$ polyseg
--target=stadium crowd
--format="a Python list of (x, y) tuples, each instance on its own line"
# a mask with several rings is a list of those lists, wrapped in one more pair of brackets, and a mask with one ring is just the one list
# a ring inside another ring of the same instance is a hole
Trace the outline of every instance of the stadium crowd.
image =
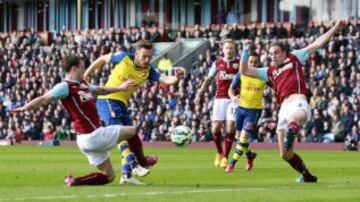
[[(187, 124), (193, 131), (193, 141), (208, 141), (212, 139), (210, 131), (210, 117), (215, 89), (215, 82), (210, 86), (202, 101), (202, 105), (195, 105), (194, 100), (197, 89), (201, 87), (201, 82), (217, 57), (221, 57), (221, 38), (231, 38), (237, 41), (237, 58), (241, 55), (242, 47), (240, 43), (242, 39), (252, 39), (256, 47), (256, 51), (261, 54), (261, 60), (264, 67), (270, 64), (267, 51), (271, 42), (280, 40), (285, 43), (289, 50), (305, 47), (308, 43), (328, 29), (323, 23), (311, 23), (305, 28), (295, 26), (289, 31), (280, 23), (273, 24), (251, 25), (217, 25), (213, 27), (208, 26), (203, 28), (197, 25), (190, 29), (182, 27), (178, 30), (165, 29), (162, 33), (155, 27), (135, 29), (126, 33), (119, 29), (99, 30), (89, 30), (70, 32), (60, 31), (50, 46), (44, 46), (43, 41), (33, 29), (29, 33), (19, 32), (14, 35), (5, 32), (0, 38), (0, 139), (14, 139), (19, 142), (23, 140), (73, 140), (75, 136), (71, 130), (69, 117), (61, 106), (55, 103), (30, 113), (10, 114), (9, 110), (18, 106), (44, 93), (64, 77), (60, 62), (64, 54), (77, 54), (84, 58), (87, 66), (98, 57), (103, 54), (122, 50), (133, 52), (131, 44), (140, 39), (147, 39), (153, 42), (170, 41), (176, 41), (185, 38), (205, 38), (210, 41), (210, 46), (206, 53), (197, 56), (184, 79), (176, 86), (167, 86), (159, 84), (146, 83), (134, 94), (129, 103), (135, 125), (141, 124), (140, 135), (144, 141), (168, 141), (173, 128), (178, 125)], [(309, 102), (313, 111), (313, 116), (307, 127), (302, 129), (301, 134), (297, 140), (301, 142), (329, 142), (360, 141), (360, 20), (348, 24), (340, 34), (331, 41), (327, 47), (310, 56), (310, 60), (305, 67), (305, 78), (307, 78)], [(278, 109), (269, 86), (264, 92), (264, 107), (257, 134), (253, 134), (250, 141), (269, 142), (277, 142), (275, 131)], [(91, 81), (95, 84), (103, 85), (113, 66), (108, 64), (95, 74)]]

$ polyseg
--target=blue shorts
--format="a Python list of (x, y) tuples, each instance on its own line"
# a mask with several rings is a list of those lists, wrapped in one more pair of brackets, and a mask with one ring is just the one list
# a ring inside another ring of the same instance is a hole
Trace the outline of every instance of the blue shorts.
[(104, 121), (106, 125), (126, 125), (124, 126), (132, 125), (132, 120), (130, 114), (131, 114), (127, 107), (123, 102), (114, 100), (104, 99), (98, 99), (96, 103), (96, 108), (97, 106), (98, 113), (103, 121)]
[(242, 107), (238, 107), (237, 106), (235, 116), (236, 114), (236, 130), (239, 131), (244, 130), (250, 133), (252, 133), (254, 132), (258, 121), (261, 115), (262, 110), (260, 109), (247, 109)]

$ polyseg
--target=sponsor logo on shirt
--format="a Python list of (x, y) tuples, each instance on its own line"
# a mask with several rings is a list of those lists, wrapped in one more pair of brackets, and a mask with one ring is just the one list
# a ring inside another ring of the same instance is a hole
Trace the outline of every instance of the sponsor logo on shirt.
[(235, 74), (229, 74), (224, 71), (220, 71), (219, 74), (219, 79), (222, 80), (232, 80), (235, 76)]
[(262, 91), (262, 88), (255, 85), (255, 84), (250, 83), (244, 87), (247, 91), (251, 91), (256, 92)]
[(284, 71), (288, 70), (293, 68), (293, 64), (292, 63), (288, 63), (288, 64), (283, 66), (283, 67), (277, 69), (272, 72), (272, 76), (275, 78), (282, 74)]

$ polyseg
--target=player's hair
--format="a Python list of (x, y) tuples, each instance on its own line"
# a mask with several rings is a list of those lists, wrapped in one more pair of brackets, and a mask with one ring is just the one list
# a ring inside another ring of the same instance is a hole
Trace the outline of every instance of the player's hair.
[(260, 55), (259, 54), (255, 52), (251, 52), (250, 55), (250, 56), (257, 57), (259, 60), (260, 62)]
[(136, 49), (139, 50), (137, 49), (142, 49), (142, 48), (150, 50), (153, 49), (153, 45), (150, 41), (146, 40), (139, 40), (136, 44)]
[(223, 44), (229, 43), (233, 44), (235, 47), (235, 43), (233, 39), (229, 38), (222, 40), (222, 44), (225, 45)]
[(283, 43), (279, 42), (272, 42), (270, 45), (270, 47), (276, 46), (281, 47), (279, 48), (283, 51), (288, 51), (286, 47)]
[(65, 72), (68, 73), (74, 65), (75, 66), (79, 66), (80, 63), (82, 59), (78, 56), (73, 55), (69, 55), (65, 57), (62, 61), (62, 66)]

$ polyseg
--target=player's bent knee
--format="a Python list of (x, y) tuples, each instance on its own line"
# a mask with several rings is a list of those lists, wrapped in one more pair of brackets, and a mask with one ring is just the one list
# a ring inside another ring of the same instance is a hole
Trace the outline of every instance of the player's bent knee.
[(215, 133), (221, 132), (222, 124), (222, 123), (217, 121), (213, 121), (212, 124), (211, 132), (214, 134)]
[(248, 139), (248, 138), (250, 134), (250, 133), (244, 130), (242, 130), (241, 133), (240, 138), (243, 139)]
[(120, 131), (119, 142), (130, 139), (131, 138), (136, 134), (136, 128), (132, 126), (122, 126), (122, 127)]
[(235, 128), (236, 130), (235, 123), (236, 122), (231, 121), (227, 122), (226, 126), (227, 130), (227, 131), (232, 133), (236, 131)]

